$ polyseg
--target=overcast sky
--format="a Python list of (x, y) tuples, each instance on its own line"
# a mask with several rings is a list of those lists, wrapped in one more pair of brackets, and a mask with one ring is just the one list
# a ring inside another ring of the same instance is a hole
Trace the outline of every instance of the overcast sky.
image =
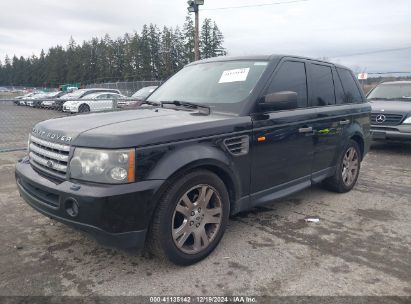
[[(286, 4), (232, 9), (211, 10), (215, 8), (284, 2), (288, 2), (293, 0), (205, 0), (205, 5), (201, 7), (200, 18), (210, 17), (217, 22), (225, 37), (225, 45), (229, 55), (262, 54), (280, 53), (285, 54), (295, 54), (312, 57), (327, 57), (333, 61), (368, 72), (411, 71), (411, 0), (311, 0)], [(182, 25), (187, 11), (186, 0), (71, 0), (67, 1), (55, 0), (5, 0), (0, 2), (0, 57), (3, 62), (5, 54), (29, 56), (33, 54), (38, 55), (41, 49), (59, 44), (66, 46), (71, 35), (78, 42), (95, 37), (101, 37), (106, 33), (113, 37), (121, 36), (126, 32), (140, 31), (143, 24), (155, 23), (160, 27)], [(343, 55), (409, 47), (408, 49), (364, 55), (350, 56)]]

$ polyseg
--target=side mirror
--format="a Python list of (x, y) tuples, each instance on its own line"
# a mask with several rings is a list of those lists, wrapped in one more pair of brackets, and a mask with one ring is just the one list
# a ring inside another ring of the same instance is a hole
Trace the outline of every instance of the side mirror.
[(280, 91), (282, 92), (277, 92), (266, 95), (263, 99), (263, 102), (260, 102), (259, 105), (262, 109), (267, 110), (283, 110), (294, 109), (298, 107), (298, 95), (296, 92), (290, 91)]

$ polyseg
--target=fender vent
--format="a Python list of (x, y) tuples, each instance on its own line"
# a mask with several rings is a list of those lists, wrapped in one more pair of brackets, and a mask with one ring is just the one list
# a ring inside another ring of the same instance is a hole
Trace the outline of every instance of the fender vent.
[(249, 138), (248, 134), (243, 136), (235, 137), (226, 139), (224, 140), (224, 144), (227, 150), (233, 155), (238, 156), (247, 154), (249, 151)]

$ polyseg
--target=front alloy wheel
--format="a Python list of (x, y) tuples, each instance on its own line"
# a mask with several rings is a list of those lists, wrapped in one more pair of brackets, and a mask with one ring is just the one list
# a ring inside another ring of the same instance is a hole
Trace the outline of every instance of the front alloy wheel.
[(208, 256), (218, 244), (224, 234), (228, 221), (230, 209), (229, 194), (223, 181), (213, 172), (203, 169), (199, 169), (182, 175), (177, 179), (170, 180), (169, 185), (159, 201), (151, 222), (147, 239), (147, 249), (159, 257), (164, 257), (179, 265), (191, 265)]
[(189, 189), (179, 200), (174, 212), (172, 223), (172, 234), (175, 245), (182, 251), (188, 254), (196, 254), (207, 248), (214, 238), (219, 230), (222, 219), (222, 205), (220, 197), (214, 188), (209, 185), (202, 184)]

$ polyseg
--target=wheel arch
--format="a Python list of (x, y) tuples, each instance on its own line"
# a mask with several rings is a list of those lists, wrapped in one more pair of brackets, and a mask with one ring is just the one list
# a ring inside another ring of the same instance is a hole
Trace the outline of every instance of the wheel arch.
[(353, 123), (348, 129), (346, 135), (347, 140), (346, 143), (350, 140), (354, 140), (359, 145), (361, 154), (361, 160), (364, 158), (366, 150), (365, 143), (365, 138), (364, 131), (360, 124), (356, 123)]
[(162, 197), (169, 186), (171, 184), (182, 176), (195, 170), (207, 170), (217, 175), (224, 183), (228, 192), (230, 201), (230, 210), (232, 210), (235, 203), (240, 197), (241, 193), (241, 188), (239, 179), (230, 167), (230, 159), (222, 150), (206, 145), (195, 145), (195, 146), (178, 149), (166, 157), (161, 160), (147, 177), (147, 179), (165, 179), (164, 183), (158, 190), (153, 197), (152, 212), (155, 210), (158, 200)]
[(81, 103), (78, 107), (78, 111), (80, 112), (81, 107), (85, 106), (86, 107), (90, 110), (88, 111), (91, 111), (91, 107), (90, 106), (87, 102), (85, 102)]
[(356, 141), (359, 146), (361, 154), (361, 160), (363, 159), (364, 155), (364, 144), (365, 146), (364, 140), (362, 136), (359, 134), (358, 133), (354, 134), (354, 135), (350, 137), (350, 139)]

